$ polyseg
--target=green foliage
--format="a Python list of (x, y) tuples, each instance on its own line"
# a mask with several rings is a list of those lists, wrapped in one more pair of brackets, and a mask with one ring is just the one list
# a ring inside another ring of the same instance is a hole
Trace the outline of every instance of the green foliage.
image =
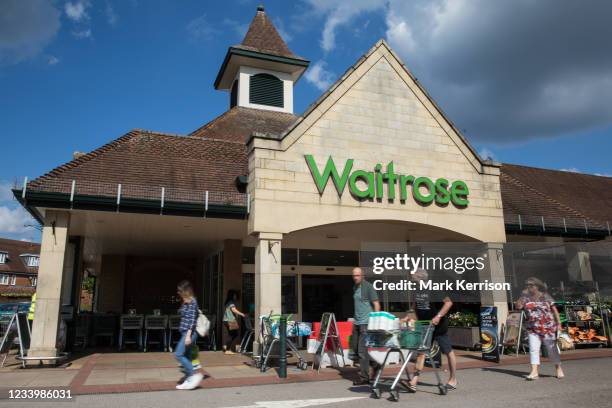
[(456, 327), (473, 327), (478, 326), (478, 317), (475, 313), (469, 312), (456, 312), (449, 315), (449, 326)]
[(83, 279), (82, 285), (82, 289), (88, 292), (89, 293), (93, 293), (95, 282), (95, 277), (91, 276), (88, 277)]

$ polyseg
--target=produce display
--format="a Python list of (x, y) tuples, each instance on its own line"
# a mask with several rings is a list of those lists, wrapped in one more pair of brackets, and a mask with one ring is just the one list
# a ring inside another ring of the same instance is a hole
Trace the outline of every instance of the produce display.
[(574, 343), (597, 342), (607, 342), (607, 336), (598, 335), (597, 330), (593, 329), (594, 328), (581, 330), (580, 328), (576, 327), (568, 327), (567, 331), (570, 337)]

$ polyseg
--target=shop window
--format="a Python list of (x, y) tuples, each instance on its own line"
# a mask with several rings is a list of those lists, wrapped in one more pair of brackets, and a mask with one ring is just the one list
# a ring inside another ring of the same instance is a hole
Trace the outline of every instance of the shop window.
[(1, 274), (0, 277), (0, 284), (4, 285), (8, 285), (9, 283), (9, 275), (3, 274)]
[(298, 253), (297, 249), (291, 248), (282, 248), (281, 251), (281, 261), (282, 265), (297, 265), (298, 263)]
[[(281, 291), (282, 313), (285, 314), (296, 314), (298, 310), (297, 276), (292, 275), (281, 276)], [(242, 283), (242, 306), (246, 312), (248, 314), (252, 316), (255, 312), (255, 276), (252, 272), (247, 274), (243, 274)]]
[(302, 275), (302, 320), (306, 322), (313, 322), (320, 321), (322, 314), (326, 312), (334, 312), (338, 321), (344, 321), (353, 316), (354, 312), (353, 293), (353, 282), (351, 276), (315, 275)]
[(8, 256), (9, 255), (5, 252), (0, 252), (0, 264), (5, 264), (7, 260)]
[(294, 314), (298, 312), (297, 280), (297, 276), (281, 276), (281, 312), (284, 314)]
[(284, 90), (283, 81), (272, 75), (263, 73), (250, 76), (249, 87), (249, 103), (283, 108), (284, 104)]
[(255, 248), (253, 247), (242, 247), (241, 254), (242, 260), (242, 264), (254, 264), (255, 262)]
[(247, 314), (254, 317), (255, 309), (255, 279), (253, 273), (249, 273), (247, 274), (243, 274), (242, 281), (242, 305)]
[(81, 283), (79, 305), (79, 312), (92, 312), (93, 310), (95, 290), (97, 282), (96, 276), (91, 275), (90, 276), (86, 270), (83, 273), (83, 278)]
[(311, 266), (355, 266), (359, 265), (359, 255), (358, 251), (329, 250), (311, 249), (300, 249), (299, 254), (299, 261), (300, 265)]

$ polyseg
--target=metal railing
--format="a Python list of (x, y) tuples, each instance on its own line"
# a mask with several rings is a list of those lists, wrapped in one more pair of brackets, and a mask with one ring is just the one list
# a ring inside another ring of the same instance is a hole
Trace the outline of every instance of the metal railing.
[(169, 203), (202, 204), (207, 211), (209, 206), (216, 205), (249, 207), (249, 195), (245, 193), (169, 187), (157, 184), (111, 183), (81, 179), (77, 180), (56, 178), (30, 182), (25, 178), (22, 188), (21, 193), (23, 199), (27, 199), (29, 193), (54, 193), (67, 195), (71, 204), (81, 197), (92, 197), (112, 199), (118, 206), (127, 200), (142, 200), (158, 202), (161, 209)]
[(537, 230), (541, 232), (581, 233), (588, 235), (594, 233), (602, 234), (612, 236), (612, 221), (596, 221), (581, 217), (574, 217), (570, 216), (564, 217), (528, 215), (509, 213), (504, 213), (505, 224), (514, 226), (518, 231), (530, 231)]

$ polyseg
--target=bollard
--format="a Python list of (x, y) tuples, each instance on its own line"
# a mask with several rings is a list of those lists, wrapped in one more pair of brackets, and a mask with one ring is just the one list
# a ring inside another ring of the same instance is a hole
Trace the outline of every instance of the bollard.
[(280, 378), (287, 378), (287, 354), (286, 352), (287, 318), (285, 315), (281, 315), (279, 329), (279, 369), (278, 373)]

